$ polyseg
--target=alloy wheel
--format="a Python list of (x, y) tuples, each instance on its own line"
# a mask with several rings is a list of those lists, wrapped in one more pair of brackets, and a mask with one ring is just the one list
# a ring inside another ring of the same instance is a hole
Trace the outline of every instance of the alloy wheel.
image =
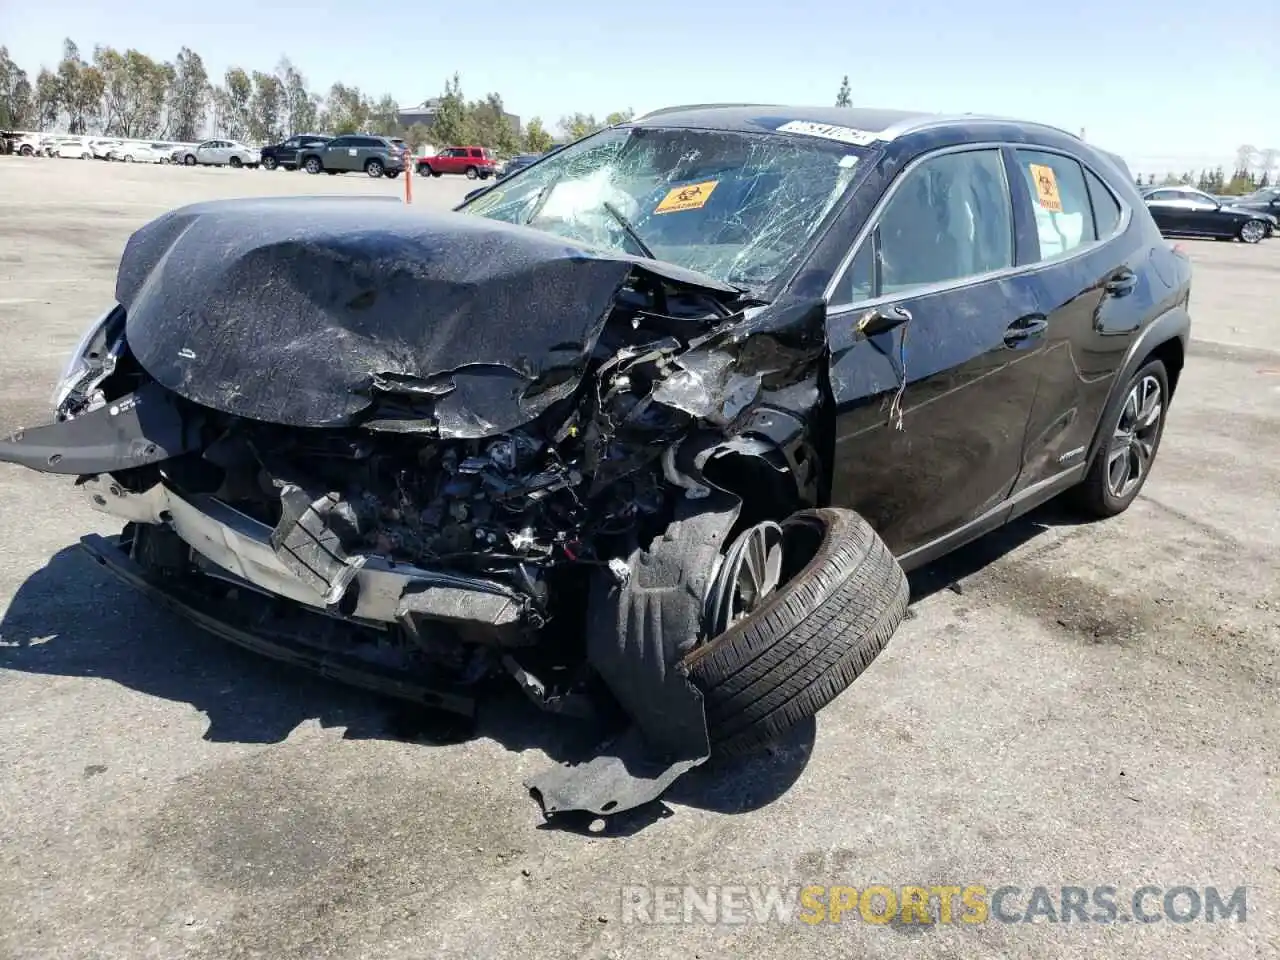
[(707, 599), (707, 636), (714, 637), (723, 634), (729, 627), (751, 615), (782, 584), (784, 530), (776, 523), (767, 521), (746, 529), (733, 541), (720, 564)]
[(1267, 230), (1264, 222), (1257, 220), (1250, 220), (1241, 227), (1240, 234), (1241, 240), (1247, 243), (1256, 243), (1265, 237)]
[(1160, 382), (1149, 373), (1132, 385), (1122, 407), (1107, 454), (1107, 482), (1109, 493), (1118, 500), (1123, 500), (1142, 482), (1150, 468), (1159, 434), (1163, 409), (1163, 400)]

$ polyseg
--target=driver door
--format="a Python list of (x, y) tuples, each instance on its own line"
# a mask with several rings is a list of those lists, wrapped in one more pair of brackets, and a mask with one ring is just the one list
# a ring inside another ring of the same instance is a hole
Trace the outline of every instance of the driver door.
[[(1043, 364), (1048, 319), (1037, 313), (1034, 288), (1008, 275), (1015, 262), (1013, 204), (1004, 160), (998, 147), (944, 149), (907, 168), (891, 186), (857, 252), (829, 298), (830, 383), (837, 408), (831, 502), (861, 512), (905, 565), (924, 562), (943, 550), (942, 540), (959, 531), (995, 527), (1008, 514), (1007, 499), (1022, 471), (1025, 435)], [(874, 317), (891, 318), (904, 309), (912, 319), (876, 334)]]

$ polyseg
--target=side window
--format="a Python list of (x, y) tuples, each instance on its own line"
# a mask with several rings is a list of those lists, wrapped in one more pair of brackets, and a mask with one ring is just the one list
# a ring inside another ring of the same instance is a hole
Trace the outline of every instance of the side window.
[(326, 146), (335, 147), (347, 147), (352, 145), (350, 137), (338, 137), (329, 142)]
[(1089, 196), (1093, 210), (1097, 237), (1101, 239), (1108, 239), (1118, 228), (1121, 217), (1121, 208), (1114, 195), (1098, 176), (1086, 169), (1085, 173)]
[(1039, 241), (1041, 262), (1061, 256), (1097, 239), (1095, 231), (1091, 206), (1082, 168), (1074, 159), (1058, 154), (1017, 149), (1018, 164), (1030, 193)]
[(286, 148), (295, 148), (300, 145), (300, 141), (296, 138), (291, 138), (282, 145)]
[(901, 180), (832, 296), (832, 302), (838, 304), (899, 293), (910, 288), (962, 279), (1013, 266), (1013, 236), (1011, 203), (1001, 155), (995, 148), (942, 154), (920, 164)]

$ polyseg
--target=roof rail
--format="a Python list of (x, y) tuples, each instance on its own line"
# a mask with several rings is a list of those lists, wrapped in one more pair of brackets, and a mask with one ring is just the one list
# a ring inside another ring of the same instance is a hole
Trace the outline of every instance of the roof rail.
[(722, 102), (720, 103), (710, 103), (688, 104), (665, 107), (650, 111), (633, 118), (633, 120), (641, 120), (673, 113), (691, 110), (719, 108), (764, 107), (778, 106), (774, 104), (765, 104), (750, 102)]

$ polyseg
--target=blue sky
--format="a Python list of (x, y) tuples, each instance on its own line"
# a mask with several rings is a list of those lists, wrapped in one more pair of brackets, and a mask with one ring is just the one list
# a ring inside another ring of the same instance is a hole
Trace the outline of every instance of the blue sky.
[(74, 38), (87, 58), (96, 44), (138, 48), (151, 56), (171, 58), (184, 43), (199, 51), (213, 76), (232, 65), (270, 70), (286, 52), (317, 89), (342, 80), (409, 105), (436, 94), (455, 70), (470, 98), (496, 90), (522, 119), (540, 114), (550, 127), (564, 114), (727, 100), (826, 104), (833, 101), (842, 75), (849, 74), (855, 104), (950, 112), (988, 112), (1040, 120), (1085, 133), (1088, 139), (1125, 155), (1137, 172), (1230, 163), (1239, 144), (1280, 148), (1280, 4), (1260, 2), (1236, 24), (1220, 21), (1216, 3), (1167, 0), (1160, 5), (1093, 0), (1056, 4), (1026, 0), (892, 0), (877, 4), (831, 0), (723, 0), (601, 5), (554, 0), (476, 3), (423, 0), (379, 5), (331, 0), (195, 3), (184, 0), (48, 0), (33, 4), (0, 0), (0, 41), (29, 73), (56, 62), (64, 36)]

